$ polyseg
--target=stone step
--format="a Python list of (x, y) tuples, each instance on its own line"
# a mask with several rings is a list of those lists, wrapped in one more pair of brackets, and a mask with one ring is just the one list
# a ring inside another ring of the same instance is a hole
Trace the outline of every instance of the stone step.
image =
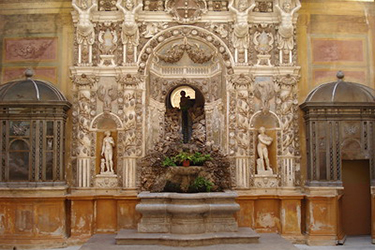
[(241, 244), (258, 243), (259, 235), (255, 231), (250, 228), (239, 228), (238, 232), (218, 232), (214, 233), (192, 234), (180, 234), (158, 233), (139, 233), (135, 230), (129, 230), (125, 229), (121, 230), (115, 238), (117, 245), (156, 245), (177, 246), (181, 247), (194, 246), (202, 246), (218, 244)]
[(78, 250), (250, 250), (299, 250), (295, 246), (285, 239), (279, 235), (275, 233), (268, 234), (260, 234), (260, 239), (259, 237), (258, 243), (238, 244), (223, 244), (203, 246), (191, 247), (182, 247), (159, 245), (141, 245), (117, 245), (115, 240), (116, 234), (97, 234), (92, 236), (87, 243), (86, 243)]

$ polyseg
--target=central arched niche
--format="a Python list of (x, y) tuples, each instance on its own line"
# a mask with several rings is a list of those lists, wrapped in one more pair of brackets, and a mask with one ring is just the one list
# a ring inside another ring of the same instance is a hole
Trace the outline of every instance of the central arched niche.
[(170, 102), (170, 96), (174, 91), (182, 86), (187, 86), (193, 88), (197, 94), (192, 114), (195, 120), (191, 132), (192, 138), (196, 139), (205, 144), (214, 144), (224, 148), (225, 146), (225, 136), (223, 132), (225, 129), (225, 106), (222, 102), (226, 100), (225, 78), (227, 73), (227, 68), (224, 63), (223, 57), (216, 47), (205, 39), (199, 37), (181, 36), (181, 37), (170, 39), (160, 44), (154, 50), (146, 70), (148, 74), (146, 97), (148, 103), (147, 108), (146, 149), (153, 149), (158, 142), (167, 140), (183, 140), (182, 125), (182, 114), (181, 110), (172, 106)]

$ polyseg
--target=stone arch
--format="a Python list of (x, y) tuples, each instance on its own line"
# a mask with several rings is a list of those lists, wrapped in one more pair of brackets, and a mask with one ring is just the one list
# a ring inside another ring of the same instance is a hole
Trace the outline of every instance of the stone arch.
[[(123, 124), (121, 120), (116, 114), (110, 113), (102, 113), (93, 118), (93, 119), (90, 125), (90, 130), (92, 131), (103, 130), (120, 130), (123, 128)], [(103, 125), (107, 127), (100, 126), (104, 123), (106, 123)]]
[(228, 47), (226, 43), (220, 38), (216, 35), (211, 32), (199, 27), (186, 25), (181, 28), (181, 26), (177, 26), (171, 27), (161, 32), (148, 41), (140, 52), (138, 60), (139, 64), (139, 72), (145, 74), (146, 74), (147, 69), (150, 65), (153, 57), (153, 53), (159, 49), (164, 44), (173, 40), (177, 40), (182, 39), (186, 37), (202, 41), (209, 45), (217, 51), (221, 58), (224, 66), (225, 66), (229, 75), (233, 74), (233, 68), (235, 64), (233, 56)]

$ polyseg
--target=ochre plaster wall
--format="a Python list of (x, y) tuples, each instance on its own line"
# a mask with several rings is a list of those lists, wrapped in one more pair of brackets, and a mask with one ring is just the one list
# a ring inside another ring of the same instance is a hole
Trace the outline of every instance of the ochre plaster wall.
[[(375, 60), (374, 42), (375, 38), (375, 7), (373, 3), (333, 0), (302, 0), (297, 26), (298, 63), (301, 67), (301, 78), (298, 84), (299, 102), (303, 102), (307, 94), (315, 87), (325, 82), (334, 81), (337, 70), (343, 70), (348, 81), (360, 82), (374, 88), (375, 80), (374, 64)], [(134, 210), (138, 200), (135, 196), (67, 195), (63, 197), (42, 198), (38, 197), (5, 197), (0, 194), (0, 245), (27, 244), (65, 244), (70, 241), (85, 240), (95, 233), (112, 233), (123, 228), (136, 228), (140, 215)], [(73, 44), (73, 25), (70, 13), (72, 9), (70, 0), (52, 1), (37, 1), (20, 0), (9, 2), (0, 1), (0, 57), (0, 82), (21, 78), (23, 70), (28, 67), (34, 68), (36, 73), (35, 77), (53, 82), (71, 101), (72, 82), (69, 78), (69, 68), (72, 64)], [(340, 227), (339, 193), (329, 196), (318, 194), (304, 196), (304, 192), (300, 191), (300, 195), (295, 196), (259, 195), (242, 194), (237, 200), (241, 208), (237, 215), (239, 226), (249, 226), (260, 232), (277, 232), (295, 241), (304, 241), (306, 232), (307, 242), (311, 244), (334, 244), (343, 234)], [(49, 55), (34, 53), (26, 54), (27, 58), (21, 58), (7, 49), (31, 45), (47, 46), (50, 51)], [(300, 114), (300, 134), (302, 150), (302, 175), (306, 176), (306, 156), (304, 121)], [(67, 141), (67, 184), (73, 183), (73, 177), (69, 162), (70, 129), (68, 128)], [(375, 196), (372, 195), (372, 221), (375, 221)], [(375, 223), (372, 223), (372, 234), (375, 239)], [(68, 117), (68, 126), (72, 123)]]

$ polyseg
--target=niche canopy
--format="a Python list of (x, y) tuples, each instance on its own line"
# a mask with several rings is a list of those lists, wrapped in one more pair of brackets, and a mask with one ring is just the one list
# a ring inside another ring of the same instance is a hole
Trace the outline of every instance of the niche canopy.
[(32, 79), (33, 74), (33, 70), (26, 70), (25, 74), (26, 79), (14, 81), (3, 84), (0, 88), (0, 107), (2, 111), (0, 114), (0, 129), (2, 133), (0, 140), (0, 155), (4, 156), (0, 166), (0, 185), (4, 185), (4, 183), (25, 184), (32, 182), (38, 182), (38, 185), (48, 185), (51, 183), (57, 184), (59, 183), (64, 184), (64, 148), (65, 124), (68, 111), (71, 105), (60, 91), (50, 83), (39, 80)]

